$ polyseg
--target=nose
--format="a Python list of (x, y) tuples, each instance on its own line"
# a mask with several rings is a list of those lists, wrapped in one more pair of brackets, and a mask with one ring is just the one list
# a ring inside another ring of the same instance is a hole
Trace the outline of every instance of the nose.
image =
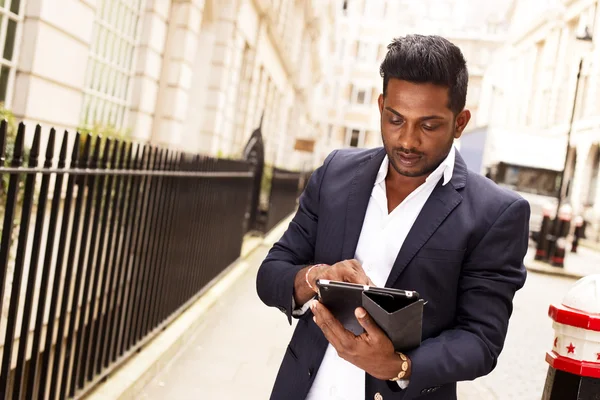
[(421, 143), (420, 132), (418, 127), (416, 124), (406, 122), (399, 131), (398, 145), (407, 150), (414, 149), (419, 147)]

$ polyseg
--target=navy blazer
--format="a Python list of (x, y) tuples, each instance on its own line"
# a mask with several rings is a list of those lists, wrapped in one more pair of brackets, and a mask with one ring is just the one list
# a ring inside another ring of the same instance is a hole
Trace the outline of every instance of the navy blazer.
[[(515, 193), (501, 188), (488, 179), (469, 171), (458, 151), (452, 178), (446, 186), (440, 181), (425, 204), (401, 248), (385, 286), (418, 291), (427, 304), (424, 308), (421, 347), (406, 353), (412, 361), (412, 373), (408, 387), (403, 390), (394, 382), (378, 380), (366, 374), (365, 399), (372, 399), (379, 392), (384, 400), (399, 399), (447, 400), (456, 398), (456, 383), (485, 375), (493, 370), (504, 343), (515, 293), (525, 284), (526, 272), (523, 262), (528, 245), (529, 204)], [(284, 235), (272, 248), (258, 271), (257, 280), (258, 295), (266, 305), (279, 308), (291, 322), (293, 288), (296, 273), (306, 266), (315, 263), (331, 264), (354, 257), (365, 214), (376, 176), (385, 155), (384, 148), (335, 150), (314, 173), (300, 198), (298, 210)], [(285, 354), (270, 399), (304, 400), (322, 361), (328, 342), (308, 311), (299, 321)]]

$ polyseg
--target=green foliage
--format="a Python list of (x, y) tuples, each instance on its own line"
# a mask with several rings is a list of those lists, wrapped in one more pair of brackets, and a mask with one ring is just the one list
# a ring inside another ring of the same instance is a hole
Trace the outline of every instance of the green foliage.
[[(13, 158), (15, 141), (17, 132), (17, 125), (16, 120), (13, 113), (9, 110), (4, 107), (4, 104), (0, 103), (0, 120), (6, 120), (7, 122), (6, 155), (6, 160), (10, 162)], [(2, 174), (2, 177), (0, 185), (0, 196), (2, 196), (2, 211), (4, 211), (4, 200), (8, 186), (9, 180), (9, 174)]]
[[(111, 125), (96, 124), (92, 126), (82, 126), (78, 128), (78, 132), (81, 134), (80, 143), (80, 150), (79, 154), (82, 155), (85, 145), (85, 144), (89, 137), (96, 137), (100, 136), (104, 139), (111, 138), (109, 139), (124, 140), (130, 137), (130, 129), (123, 130), (123, 129), (120, 130)], [(102, 156), (104, 150), (105, 140), (103, 140), (100, 150), (100, 155)], [(90, 151), (90, 157), (93, 152), (93, 147)]]
[(118, 139), (122, 140), (127, 139), (130, 135), (130, 129), (118, 129), (111, 125), (96, 124), (88, 127), (84, 126), (80, 127), (79, 126), (78, 131), (83, 135), (89, 136), (87, 135), (95, 136), (100, 135), (105, 138)]
[[(5, 152), (6, 161), (6, 165), (9, 165), (13, 158), (15, 142), (17, 133), (17, 124), (16, 119), (13, 113), (5, 107), (3, 103), (0, 103), (0, 120), (7, 120), (7, 132)], [(22, 205), (22, 192), (24, 184), (24, 179), (20, 179), (17, 200), (13, 222), (12, 238), (13, 244), (18, 234), (18, 223), (20, 216), (20, 212)], [(0, 215), (4, 216), (7, 199), (7, 193), (10, 179), (10, 175), (6, 173), (2, 173), (0, 181)], [(22, 165), (26, 166), (29, 158), (29, 151), (26, 147), (23, 152), (23, 156), (24, 160)], [(0, 220), (0, 238), (2, 233), (2, 229), (3, 217)]]

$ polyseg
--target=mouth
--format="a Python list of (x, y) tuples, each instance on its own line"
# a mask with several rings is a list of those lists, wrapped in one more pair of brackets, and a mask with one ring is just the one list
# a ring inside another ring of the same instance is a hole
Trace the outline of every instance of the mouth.
[(421, 156), (416, 154), (410, 153), (411, 154), (403, 153), (397, 153), (397, 159), (401, 165), (408, 167), (412, 167), (413, 166), (419, 162), (421, 158)]

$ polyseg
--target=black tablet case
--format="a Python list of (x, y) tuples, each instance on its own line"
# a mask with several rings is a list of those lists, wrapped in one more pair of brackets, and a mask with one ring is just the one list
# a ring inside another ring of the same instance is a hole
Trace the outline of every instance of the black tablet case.
[(422, 336), (422, 323), (423, 307), (426, 302), (422, 299), (406, 297), (407, 298), (389, 297), (372, 291), (329, 292), (324, 299), (324, 304), (335, 317), (343, 324), (345, 328), (357, 335), (364, 332), (354, 313), (355, 309), (362, 306), (391, 340), (396, 351), (402, 352), (412, 350), (420, 345)]
[(365, 290), (362, 294), (362, 306), (375, 321), (381, 329), (385, 332), (392, 342), (396, 351), (402, 352), (411, 350), (420, 346), (422, 335), (422, 323), (423, 307), (426, 302), (422, 299), (399, 299), (405, 301), (400, 301), (390, 302), (387, 298)]

